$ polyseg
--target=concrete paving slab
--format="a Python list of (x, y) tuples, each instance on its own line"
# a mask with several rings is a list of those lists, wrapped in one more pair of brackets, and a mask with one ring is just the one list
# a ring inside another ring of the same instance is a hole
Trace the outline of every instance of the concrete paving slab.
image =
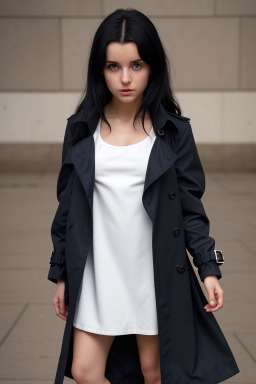
[(57, 365), (57, 357), (60, 351), (60, 344), (56, 340), (47, 338), (39, 343), (32, 340), (26, 340), (21, 343), (17, 343), (17, 341), (8, 341), (0, 351), (0, 370), (2, 379), (11, 380), (17, 380), (21, 379), (26, 380), (34, 380), (43, 378), (48, 380), (52, 380), (53, 383)]
[(239, 306), (243, 301), (250, 305), (254, 302), (255, 298), (255, 272), (243, 272), (245, 273), (239, 272), (231, 272), (221, 279), (221, 285), (224, 291), (225, 297), (225, 301), (234, 302)]
[(37, 270), (31, 269), (30, 271), (29, 266), (24, 269), (20, 269), (5, 271), (7, 270), (0, 270), (0, 303), (18, 304), (31, 303), (51, 303), (54, 293), (56, 285), (52, 282), (47, 279), (48, 271), (46, 267), (45, 270)]
[[(51, 384), (54, 382), (51, 380), (37, 380), (31, 379), (33, 380), (27, 379), (25, 381), (23, 380), (19, 380), (18, 383), (21, 384), (32, 384), (30, 383), (37, 384)], [(3, 384), (17, 384), (17, 380), (1, 379), (0, 377), (0, 383)], [(75, 384), (74, 383), (73, 379), (70, 383), (71, 383)], [(64, 383), (66, 383), (65, 381)]]
[[(228, 381), (233, 384), (234, 383), (244, 384), (246, 383), (255, 384), (255, 361), (244, 347), (244, 346), (236, 336), (236, 334), (231, 335), (229, 334), (225, 334), (227, 340), (235, 357), (240, 370), (240, 372)], [(226, 383), (226, 381), (223, 382)]]
[[(226, 292), (224, 289), (224, 303), (223, 308), (216, 312), (213, 313), (222, 330), (224, 334), (232, 332), (244, 332), (252, 334), (255, 330), (256, 318), (256, 310), (255, 306), (251, 305), (246, 301), (241, 301), (237, 302), (237, 301), (230, 300), (226, 296)], [(223, 283), (222, 286), (223, 289)]]
[(236, 335), (237, 338), (247, 351), (250, 355), (252, 359), (256, 364), (256, 334), (252, 332), (237, 332)]
[[(3, 255), (1, 265), (1, 270), (8, 270), (23, 269), (27, 270), (29, 267), (29, 270), (38, 270), (40, 269), (45, 271), (45, 264), (46, 255), (50, 254), (50, 249), (51, 245), (49, 244), (49, 247), (35, 252), (35, 251), (30, 250), (26, 252), (20, 251), (19, 250), (13, 251), (9, 249), (4, 252), (3, 250)], [(50, 239), (49, 242), (50, 243)]]
[(51, 380), (54, 377), (60, 345), (60, 341), (62, 337), (64, 329), (65, 321), (56, 316), (51, 302), (43, 305), (34, 304), (28, 305), (14, 328), (0, 349), (0, 370), (2, 378), (9, 378), (16, 379), (20, 378), (29, 380), (42, 378)]
[(256, 245), (254, 240), (249, 240), (245, 239), (240, 241), (246, 249), (248, 249), (252, 254), (256, 259)]
[(249, 193), (256, 194), (255, 186), (256, 182), (256, 174), (247, 172), (240, 173), (236, 172), (227, 172), (224, 174), (217, 172), (215, 173), (206, 173), (206, 179), (218, 182), (225, 192), (234, 194), (237, 193), (244, 193), (248, 194)]
[(8, 335), (12, 327), (14, 327), (20, 316), (25, 305), (21, 304), (1, 304), (1, 308), (0, 327), (0, 348), (4, 341), (9, 335)]
[(1, 250), (2, 258), (6, 257), (5, 254), (9, 254), (13, 252), (22, 253), (31, 253), (35, 254), (37, 251), (41, 253), (44, 252), (46, 259), (52, 248), (50, 233), (50, 226), (47, 228), (41, 231), (28, 231), (25, 229), (21, 229), (18, 231), (12, 231), (11, 233), (7, 231), (1, 233), (1, 242), (0, 246)]
[(231, 221), (238, 222), (247, 222), (248, 224), (252, 223), (255, 219), (254, 219), (256, 208), (255, 198), (253, 199), (248, 199), (241, 203), (239, 199), (233, 199), (233, 203), (228, 203), (222, 204), (218, 201), (211, 201), (211, 203), (206, 202), (205, 206), (206, 212), (211, 222), (211, 230), (217, 226), (220, 227), (223, 220), (223, 217)]
[(211, 221), (210, 226), (211, 224), (210, 230), (218, 242), (219, 241), (241, 239), (241, 240), (246, 239), (253, 240), (255, 237), (255, 229), (250, 225), (248, 221), (241, 220), (237, 216), (237, 220), (233, 220), (228, 217), (222, 218), (219, 215), (219, 220)]

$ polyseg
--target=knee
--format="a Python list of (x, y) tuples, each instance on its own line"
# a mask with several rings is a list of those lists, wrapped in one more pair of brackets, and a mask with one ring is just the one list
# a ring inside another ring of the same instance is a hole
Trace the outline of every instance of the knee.
[(85, 367), (77, 364), (72, 363), (71, 371), (73, 378), (77, 384), (91, 384), (96, 383), (95, 379), (93, 376), (92, 372), (88, 371), (90, 370)]
[(160, 364), (158, 361), (147, 361), (141, 364), (141, 366), (142, 372), (145, 380), (145, 384), (159, 384), (161, 383), (161, 379)]

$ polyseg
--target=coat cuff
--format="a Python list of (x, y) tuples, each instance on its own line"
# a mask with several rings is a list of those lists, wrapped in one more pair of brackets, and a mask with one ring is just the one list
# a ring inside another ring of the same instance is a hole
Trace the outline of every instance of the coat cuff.
[(57, 284), (57, 280), (65, 280), (66, 278), (66, 269), (65, 265), (58, 264), (54, 264), (52, 265), (51, 265), (49, 270), (48, 277), (46, 278), (56, 284)]
[(53, 251), (52, 250), (51, 255), (49, 261), (50, 264), (65, 264), (65, 257), (64, 253), (56, 253)]
[(198, 273), (202, 282), (204, 282), (204, 278), (209, 275), (216, 275), (218, 279), (219, 280), (222, 276), (220, 268), (216, 262), (215, 260), (211, 260), (207, 262), (202, 264), (198, 267)]
[(215, 261), (216, 263), (216, 257), (213, 249), (209, 251), (201, 251), (194, 254), (193, 261), (194, 265), (197, 267), (201, 266), (201, 265), (209, 262), (210, 261)]

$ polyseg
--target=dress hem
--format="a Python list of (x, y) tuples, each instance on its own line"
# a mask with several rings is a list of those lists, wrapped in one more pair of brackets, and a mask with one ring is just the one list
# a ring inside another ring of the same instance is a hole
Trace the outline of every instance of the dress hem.
[(102, 330), (96, 329), (91, 327), (83, 326), (75, 322), (73, 322), (73, 326), (76, 328), (86, 331), (99, 334), (114, 335), (136, 334), (152, 335), (156, 335), (158, 334), (158, 330), (149, 331), (147, 330), (140, 330), (136, 329), (111, 331)]

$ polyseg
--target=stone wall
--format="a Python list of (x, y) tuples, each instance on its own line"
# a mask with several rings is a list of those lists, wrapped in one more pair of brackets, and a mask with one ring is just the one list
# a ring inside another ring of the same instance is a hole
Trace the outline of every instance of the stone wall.
[(144, 12), (156, 26), (170, 60), (172, 80), (175, 93), (181, 105), (183, 115), (191, 118), (191, 124), (205, 170), (256, 171), (256, 121), (254, 115), (256, 100), (256, 39), (256, 0), (162, 0), (158, 1), (84, 0), (0, 0), (0, 118), (1, 122), (0, 137), (0, 171), (21, 170), (58, 170), (61, 162), (61, 148), (67, 119), (73, 112), (85, 84), (88, 56), (93, 37), (101, 21), (110, 13), (118, 8), (132, 7)]

